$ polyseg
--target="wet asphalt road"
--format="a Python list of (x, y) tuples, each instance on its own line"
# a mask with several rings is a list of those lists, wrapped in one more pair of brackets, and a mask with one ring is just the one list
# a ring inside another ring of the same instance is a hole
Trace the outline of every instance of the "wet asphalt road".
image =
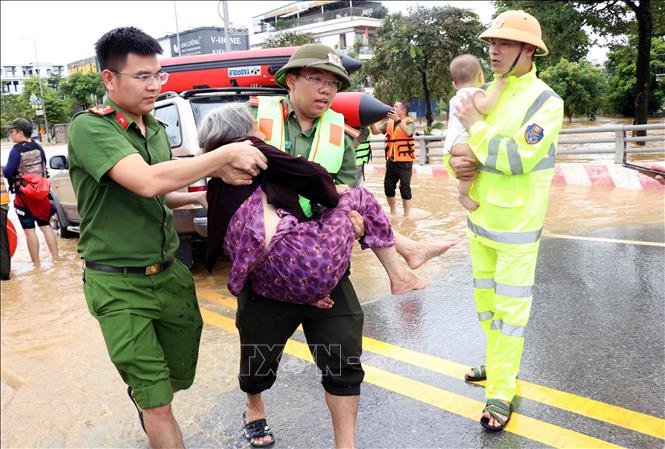
[[(537, 272), (537, 284), (520, 375), (521, 380), (656, 417), (655, 425), (665, 434), (665, 408), (664, 281), (665, 251), (660, 247), (620, 243), (546, 238), (542, 243)], [(485, 433), (477, 422), (447, 410), (446, 403), (431, 405), (427, 396), (433, 391), (444, 390), (484, 403), (484, 387), (371, 352), (365, 349), (363, 365), (378, 368), (426, 384), (414, 399), (388, 390), (380, 384), (364, 383), (358, 419), (358, 448), (397, 448), (546, 447), (567, 429), (602, 441), (571, 439), (573, 447), (606, 442), (628, 448), (663, 448), (664, 439), (574, 413), (567, 409), (545, 405), (535, 400), (517, 397), (514, 403), (516, 412), (557, 426), (541, 439), (530, 439), (508, 432), (497, 435)], [(398, 297), (387, 295), (365, 305), (365, 336), (446, 361), (470, 365), (482, 362), (484, 353), (483, 336), (475, 319), (469, 262), (452, 265), (432, 281), (428, 289)], [(264, 395), (271, 425), (278, 441), (276, 448), (331, 447), (335, 444), (315, 366), (286, 353), (276, 385)], [(217, 397), (212, 409), (195, 418), (206, 431), (190, 437), (190, 447), (209, 447), (213, 442), (228, 447), (244, 447), (247, 443), (239, 436), (243, 397), (239, 390)], [(598, 229), (586, 236), (595, 238), (657, 242), (664, 242), (664, 227), (660, 225)], [(609, 407), (608, 416), (623, 412)], [(304, 341), (302, 334), (296, 333), (295, 340)]]

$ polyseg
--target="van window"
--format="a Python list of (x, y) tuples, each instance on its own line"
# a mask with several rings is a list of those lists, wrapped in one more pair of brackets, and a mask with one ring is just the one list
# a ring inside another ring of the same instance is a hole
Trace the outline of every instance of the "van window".
[(166, 132), (172, 149), (182, 144), (182, 130), (180, 124), (179, 114), (175, 104), (168, 104), (154, 109), (154, 116), (166, 124)]

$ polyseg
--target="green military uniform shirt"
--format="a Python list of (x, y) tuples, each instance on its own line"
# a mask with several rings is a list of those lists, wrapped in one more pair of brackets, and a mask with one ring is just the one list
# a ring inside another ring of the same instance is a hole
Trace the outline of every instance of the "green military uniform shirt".
[(76, 194), (81, 221), (80, 226), (80, 237), (77, 248), (83, 259), (87, 261), (119, 267), (140, 267), (173, 259), (180, 243), (173, 225), (173, 212), (165, 205), (165, 195), (149, 198), (145, 198), (129, 190), (112, 180), (107, 173), (118, 161), (131, 154), (138, 153), (149, 165), (171, 160), (170, 144), (163, 125), (148, 113), (143, 118), (146, 129), (145, 138), (136, 123), (109, 99), (104, 103), (115, 110), (105, 116), (87, 112), (77, 115), (72, 121), (69, 128), (68, 149), (71, 180)]
[[(315, 120), (315, 125), (309, 130), (302, 130), (293, 106), (287, 96), (284, 101), (288, 108), (288, 115), (285, 121), (285, 135), (284, 133), (285, 151), (289, 154), (308, 158), (319, 119)], [(344, 132), (345, 142), (345, 149), (340, 170), (336, 173), (330, 173), (336, 184), (344, 184), (351, 187), (355, 186), (356, 178), (355, 145), (354, 139)], [(257, 111), (257, 107), (251, 107), (252, 113), (256, 117)]]

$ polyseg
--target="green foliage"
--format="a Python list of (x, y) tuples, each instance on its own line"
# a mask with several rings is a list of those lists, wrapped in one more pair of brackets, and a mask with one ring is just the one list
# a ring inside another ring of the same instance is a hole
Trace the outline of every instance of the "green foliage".
[(2, 133), (2, 137), (7, 137), (7, 130), (10, 122), (16, 118), (21, 117), (28, 118), (34, 114), (31, 108), (28, 100), (21, 95), (13, 94), (5, 94), (0, 96), (0, 128)]
[(61, 83), (63, 79), (60, 73), (55, 72), (48, 76), (47, 83), (52, 89), (59, 90), (60, 86), (60, 82)]
[[(56, 90), (49, 86), (47, 82), (43, 80), (41, 82), (43, 93), (44, 104), (48, 121), (50, 126), (60, 123), (64, 123), (69, 121), (69, 114), (66, 100), (62, 99)], [(23, 93), (21, 95), (29, 105), (29, 99), (31, 95), (41, 97), (39, 84), (40, 82), (36, 75), (24, 81)], [(43, 117), (38, 118), (32, 108), (29, 115), (25, 117), (36, 122), (38, 121), (43, 122)]]
[(542, 71), (548, 67), (556, 64), (562, 57), (570, 61), (579, 61), (584, 59), (587, 55), (591, 42), (589, 37), (582, 27), (585, 23), (586, 18), (585, 14), (577, 10), (573, 2), (530, 0), (496, 0), (492, 2), (496, 9), (496, 14), (509, 10), (520, 9), (525, 11), (534, 16), (540, 23), (544, 42), (550, 52), (548, 56), (536, 59), (538, 69)]
[(68, 98), (71, 106), (79, 106), (84, 109), (86, 109), (97, 104), (97, 98), (102, 97), (106, 91), (100, 74), (95, 72), (82, 73), (78, 72), (69, 76), (61, 82), (61, 92)]
[[(637, 94), (636, 83), (636, 66), (637, 52), (634, 38), (632, 38), (627, 45), (616, 45), (612, 47), (607, 56), (606, 68), (609, 77), (608, 96), (608, 106), (610, 111), (631, 117), (635, 111), (635, 98)], [(651, 114), (662, 109), (665, 105), (665, 79), (656, 82), (656, 68), (661, 71), (665, 70), (665, 41), (662, 37), (652, 38), (651, 48), (650, 81), (652, 86), (648, 102), (648, 112)]]
[(584, 61), (578, 62), (571, 62), (562, 58), (557, 64), (546, 69), (540, 76), (564, 101), (564, 114), (572, 121), (573, 116), (585, 116), (593, 120), (601, 108), (603, 100), (603, 95), (606, 91), (606, 81), (602, 70), (594, 67), (589, 63)]
[(313, 39), (306, 35), (295, 32), (286, 31), (282, 32), (276, 33), (267, 38), (264, 42), (264, 48), (273, 48), (297, 46), (301, 46), (307, 44), (312, 43)]
[[(409, 16), (399, 13), (387, 15), (373, 38), (374, 58), (362, 68), (363, 74), (373, 79), (376, 97), (389, 104), (399, 99), (424, 98), (428, 106), (430, 98), (443, 99), (450, 97), (453, 91), (448, 66), (453, 58), (462, 53), (470, 53), (482, 57), (484, 52), (477, 38), (483, 28), (476, 14), (470, 11), (449, 6), (441, 6), (427, 7), (419, 6), (409, 9)], [(432, 124), (432, 112), (428, 111), (428, 125)]]

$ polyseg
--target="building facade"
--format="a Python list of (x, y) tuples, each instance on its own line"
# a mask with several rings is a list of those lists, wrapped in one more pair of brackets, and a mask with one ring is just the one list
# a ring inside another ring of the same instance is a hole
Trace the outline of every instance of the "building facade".
[(387, 13), (386, 9), (380, 2), (370, 1), (298, 1), (253, 17), (251, 44), (252, 48), (262, 48), (266, 39), (278, 33), (287, 31), (306, 35), (321, 43), (346, 53), (353, 53), (358, 60), (369, 60), (373, 55), (369, 43), (369, 39), (382, 24), (382, 19)]
[(95, 55), (90, 57), (86, 58), (76, 61), (67, 64), (67, 70), (68, 74), (81, 73), (94, 73), (99, 71), (98, 68), (97, 61)]
[(26, 80), (34, 76), (38, 76), (43, 79), (47, 79), (53, 74), (58, 74), (63, 77), (67, 76), (67, 71), (65, 65), (46, 63), (41, 63), (37, 66), (31, 62), (24, 64), (2, 64), (2, 69), (0, 73), (0, 78), (2, 94), (19, 94), (23, 92), (23, 85)]

